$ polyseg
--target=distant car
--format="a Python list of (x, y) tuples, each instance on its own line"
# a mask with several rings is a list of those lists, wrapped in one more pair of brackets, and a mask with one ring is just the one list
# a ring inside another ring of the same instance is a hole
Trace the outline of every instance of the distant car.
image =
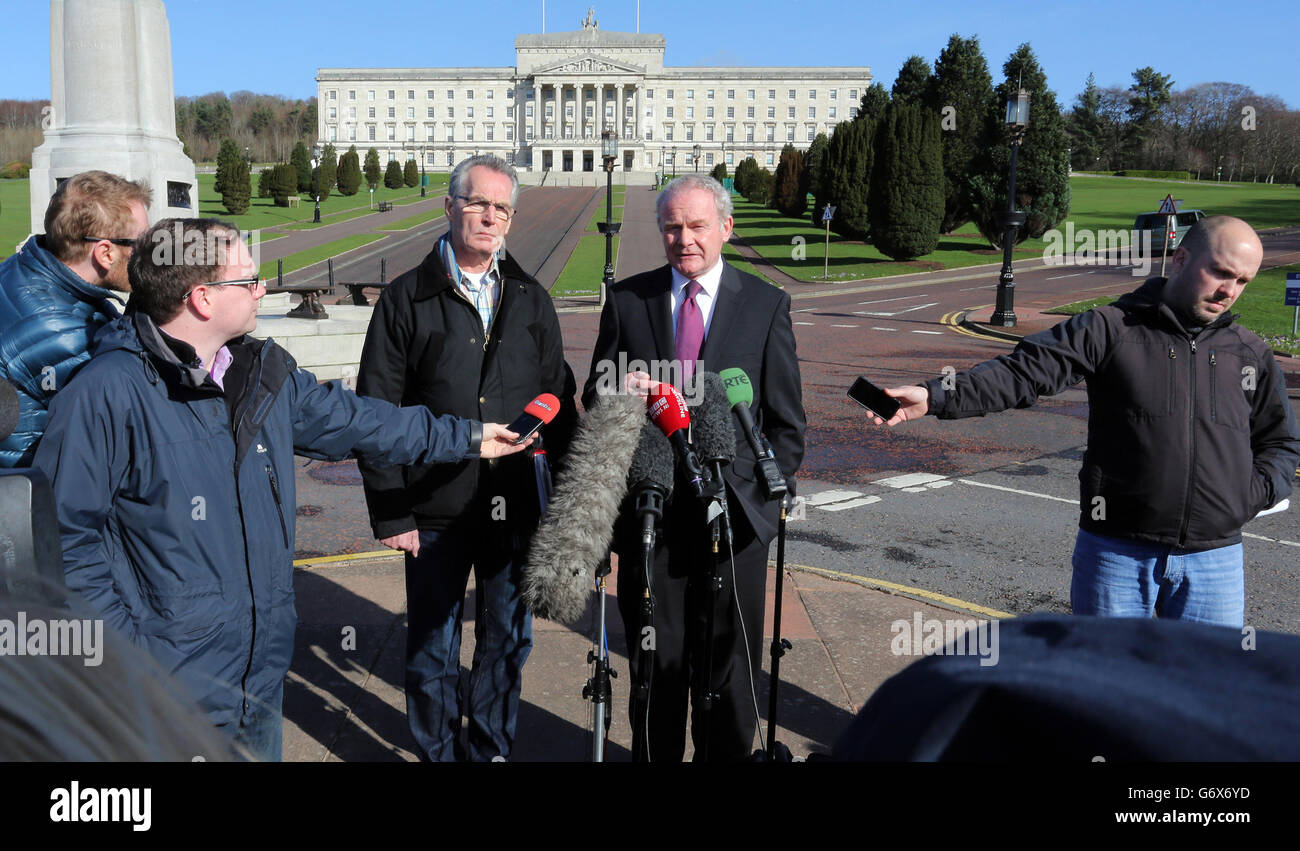
[[(1170, 216), (1157, 212), (1138, 214), (1133, 227), (1137, 240), (1143, 240), (1143, 231), (1150, 231), (1150, 247), (1153, 255), (1164, 253), (1167, 232)], [(1169, 248), (1170, 254), (1177, 249), (1186, 233), (1194, 223), (1206, 217), (1202, 210), (1180, 210), (1174, 215), (1175, 223), (1175, 236)]]

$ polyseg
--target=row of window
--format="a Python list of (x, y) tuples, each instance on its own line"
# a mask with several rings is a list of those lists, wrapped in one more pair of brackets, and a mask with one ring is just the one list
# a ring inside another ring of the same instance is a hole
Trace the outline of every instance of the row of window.
[[(746, 126), (743, 141), (749, 143), (762, 140), (773, 144), (776, 140), (776, 127), (771, 125), (764, 128), (764, 137), (758, 137), (753, 126)], [(444, 141), (455, 142), (455, 127), (447, 127), (445, 140), (436, 140), (434, 125), (425, 125), (426, 142)], [(377, 141), (378, 128), (374, 125), (366, 125), (363, 140)], [(797, 126), (788, 124), (785, 128), (784, 137), (785, 142), (795, 142)], [(702, 141), (715, 142), (715, 129), (711, 124), (704, 127)], [(476, 126), (466, 124), (464, 128), (464, 141), (474, 141), (476, 137)], [(664, 128), (663, 141), (670, 142), (677, 141), (674, 126), (669, 125)], [(483, 141), (495, 141), (495, 126), (487, 125), (483, 130)], [(387, 141), (397, 141), (397, 126), (389, 125), (384, 128)], [(327, 139), (332, 142), (340, 140), (337, 126), (331, 124), (327, 129)], [(358, 129), (356, 125), (346, 125), (347, 141), (357, 141)], [(696, 138), (694, 125), (687, 125), (682, 141), (693, 142)], [(416, 126), (410, 125), (405, 128), (405, 141), (416, 142)], [(807, 125), (805, 138), (810, 142), (814, 140), (817, 132), (817, 125)], [(506, 124), (504, 140), (515, 141), (515, 126)], [(548, 124), (544, 129), (543, 139), (555, 139), (555, 128)], [(654, 127), (647, 127), (644, 132), (644, 141), (655, 141)], [(734, 127), (727, 127), (724, 142), (735, 142)], [(533, 127), (528, 127), (524, 138), (531, 143), (534, 139)], [(631, 125), (626, 125), (623, 136), (631, 138)], [(568, 130), (564, 138), (574, 138), (572, 131)]]
[[(327, 119), (331, 121), (338, 121), (338, 107), (328, 107)], [(808, 106), (806, 116), (807, 120), (817, 120), (817, 107)], [(357, 120), (357, 107), (347, 107), (347, 121)], [(466, 106), (462, 118), (475, 119), (475, 107)], [(453, 120), (456, 116), (456, 107), (448, 106), (445, 110), (445, 118)], [(684, 117), (687, 121), (695, 119), (695, 107), (686, 107)], [(406, 107), (405, 119), (416, 119), (416, 111), (414, 107)], [(435, 107), (426, 107), (425, 118), (437, 118)], [(368, 107), (366, 119), (377, 119), (376, 107)], [(776, 119), (776, 107), (767, 107), (766, 119)], [(786, 119), (796, 119), (796, 107), (788, 106)], [(714, 107), (706, 107), (705, 120), (715, 119)], [(726, 107), (726, 119), (735, 120), (735, 107)], [(585, 117), (591, 119), (595, 117), (594, 107), (587, 105), (585, 109)], [(828, 120), (837, 120), (837, 108), (832, 106), (828, 111)], [(745, 118), (756, 119), (755, 107), (747, 107)], [(397, 119), (396, 107), (388, 107), (386, 118)], [(614, 114), (612, 105), (606, 105), (605, 118), (613, 120)], [(507, 106), (504, 115), (508, 119), (514, 119), (514, 106)], [(634, 108), (628, 105), (625, 109), (625, 118), (634, 118)], [(547, 104), (544, 117), (551, 119), (554, 115), (553, 107)], [(494, 118), (494, 107), (487, 106), (483, 117)], [(565, 117), (571, 120), (574, 116), (573, 106), (566, 106)], [(674, 107), (665, 108), (666, 119), (674, 119)], [(857, 118), (858, 107), (850, 107), (849, 118)], [(532, 106), (528, 104), (526, 118), (533, 118)], [(653, 118), (653, 110), (647, 107), (646, 118)]]
[[(339, 90), (332, 89), (327, 92), (327, 99), (331, 101), (338, 101)], [(357, 98), (357, 90), (353, 89), (347, 91), (347, 100), (355, 102)], [(465, 100), (475, 100), (475, 89), (465, 89)], [(376, 90), (366, 90), (366, 101), (376, 101)], [(397, 89), (387, 89), (387, 100), (396, 100)], [(406, 100), (415, 100), (417, 90), (410, 89), (406, 91)], [(446, 89), (446, 100), (454, 100), (457, 92), (453, 89)], [(426, 89), (426, 99), (431, 100), (435, 99), (436, 89)], [(485, 99), (490, 100), (494, 99), (494, 90), (488, 89), (483, 91)], [(514, 89), (507, 89), (505, 93), (506, 99), (513, 99)]]
[[(794, 142), (796, 138), (796, 125), (785, 125), (785, 141)], [(664, 129), (664, 136), (663, 141), (676, 142), (674, 125), (667, 125)], [(770, 125), (765, 128), (765, 142), (776, 142), (776, 129), (774, 125)], [(744, 141), (750, 143), (756, 142), (755, 128), (751, 126), (746, 126)], [(715, 141), (714, 126), (709, 125), (705, 127), (703, 141)], [(695, 141), (695, 127), (687, 124), (683, 141)], [(806, 130), (806, 137), (809, 142), (814, 141), (817, 131), (816, 125), (807, 125)], [(644, 133), (644, 141), (654, 141), (654, 135), (653, 128), (647, 127)], [(735, 142), (733, 128), (728, 127), (725, 138), (726, 142)]]
[[(796, 100), (798, 90), (792, 88), (787, 90), (787, 100)], [(685, 89), (685, 100), (695, 100), (695, 89)], [(858, 89), (848, 89), (849, 100), (858, 101)], [(747, 89), (746, 94), (746, 100), (756, 100), (756, 89)], [(767, 89), (767, 100), (775, 100), (777, 95), (777, 89)], [(655, 99), (655, 88), (646, 88), (646, 99)], [(833, 88), (829, 90), (829, 100), (838, 100), (838, 90)], [(818, 96), (818, 89), (808, 89), (808, 98), (815, 100)], [(666, 100), (673, 100), (675, 96), (675, 89), (666, 89)], [(715, 89), (707, 89), (705, 99), (711, 100), (715, 99)], [(735, 100), (736, 89), (728, 89), (726, 99)]]
[[(326, 97), (330, 101), (338, 101), (339, 89), (329, 89)], [(858, 101), (858, 88), (848, 89), (848, 100)], [(355, 102), (359, 91), (350, 88), (347, 92), (347, 100)], [(445, 89), (446, 100), (456, 100), (456, 89)], [(465, 89), (464, 100), (475, 100), (475, 89)], [(428, 88), (425, 93), (426, 100), (434, 100), (438, 90)], [(746, 99), (755, 101), (757, 89), (746, 89)], [(377, 90), (366, 90), (366, 100), (373, 102), (376, 98)], [(573, 100), (575, 92), (571, 89), (564, 88), (564, 100)], [(684, 89), (685, 99), (695, 100), (695, 89)], [(798, 89), (787, 89), (787, 100), (796, 100)], [(416, 89), (406, 89), (406, 100), (416, 100)], [(386, 94), (389, 101), (396, 100), (397, 89), (387, 89)], [(494, 99), (494, 89), (481, 90), (486, 100)], [(778, 89), (767, 89), (767, 99), (775, 101)], [(674, 100), (676, 89), (665, 89), (666, 100)], [(837, 100), (839, 89), (832, 88), (828, 90), (830, 100)], [(648, 99), (655, 99), (655, 88), (647, 88), (644, 95)], [(727, 89), (726, 98), (734, 101), (737, 89)], [(818, 96), (818, 89), (808, 89), (808, 98), (815, 100)], [(715, 89), (706, 89), (706, 99), (715, 100)], [(595, 89), (586, 88), (586, 99), (594, 99)], [(506, 89), (505, 99), (514, 99), (514, 89)], [(526, 99), (532, 100), (533, 93), (530, 89), (526, 94)], [(554, 100), (554, 90), (550, 91), (547, 100)]]
[[(817, 116), (817, 106), (807, 106), (807, 119), (815, 120)], [(687, 106), (685, 110), (685, 119), (690, 120), (695, 118), (695, 108)], [(776, 107), (769, 106), (766, 111), (766, 119), (776, 119)], [(796, 106), (788, 106), (786, 118), (791, 119), (796, 119)], [(714, 106), (705, 108), (705, 119), (713, 119), (715, 115)], [(755, 107), (749, 106), (746, 112), (746, 119), (756, 119)], [(665, 118), (674, 119), (674, 107), (668, 105), (665, 109)], [(832, 105), (829, 109), (828, 118), (832, 120), (837, 119), (837, 108)], [(735, 107), (726, 107), (726, 117), (728, 119), (735, 119)], [(850, 112), (850, 118), (856, 118), (858, 107), (851, 107)], [(653, 112), (651, 108), (647, 108), (646, 113), (647, 118), (653, 117)]]

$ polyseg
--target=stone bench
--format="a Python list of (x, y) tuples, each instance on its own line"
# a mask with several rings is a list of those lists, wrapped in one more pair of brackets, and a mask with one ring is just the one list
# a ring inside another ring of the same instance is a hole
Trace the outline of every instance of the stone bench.
[(289, 207), (295, 207), (299, 206), (300, 196), (296, 195), (287, 196), (287, 203)]

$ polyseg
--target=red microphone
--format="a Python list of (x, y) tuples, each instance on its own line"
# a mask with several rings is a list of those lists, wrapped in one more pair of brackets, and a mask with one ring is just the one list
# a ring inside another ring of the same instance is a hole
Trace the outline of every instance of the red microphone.
[(518, 445), (526, 441), (544, 425), (550, 423), (558, 413), (560, 408), (560, 403), (557, 397), (549, 393), (543, 393), (538, 396), (527, 405), (521, 415), (508, 426), (509, 430), (519, 434), (519, 438), (512, 443)]
[(686, 433), (691, 421), (686, 402), (676, 388), (669, 384), (659, 383), (648, 395), (649, 416), (654, 423), (670, 440), (686, 474), (689, 485), (696, 496), (700, 498), (706, 497), (703, 467), (687, 440)]

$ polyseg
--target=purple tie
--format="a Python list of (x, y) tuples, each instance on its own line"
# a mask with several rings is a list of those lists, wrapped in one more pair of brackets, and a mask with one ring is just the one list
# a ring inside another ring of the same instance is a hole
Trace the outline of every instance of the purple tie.
[(702, 288), (698, 282), (691, 280), (685, 286), (685, 300), (680, 308), (675, 332), (675, 357), (682, 365), (684, 382), (692, 377), (704, 337), (702, 314), (696, 301), (696, 297)]

